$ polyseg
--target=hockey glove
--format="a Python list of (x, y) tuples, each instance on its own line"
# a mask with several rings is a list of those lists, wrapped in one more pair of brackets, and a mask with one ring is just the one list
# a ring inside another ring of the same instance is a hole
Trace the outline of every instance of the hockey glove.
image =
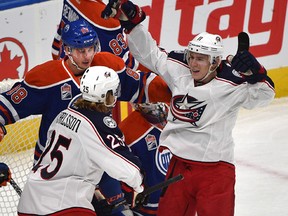
[(0, 143), (2, 141), (4, 137), (7, 133), (5, 126), (1, 123), (0, 124)]
[(136, 192), (135, 190), (126, 184), (124, 183), (122, 183), (122, 190), (125, 194), (125, 199), (126, 199), (128, 204), (131, 209), (134, 208), (141, 208), (143, 205), (147, 204), (149, 196), (144, 196), (146, 197), (141, 196), (141, 193)]
[(106, 19), (109, 17), (113, 17), (119, 19), (120, 22), (125, 31), (125, 33), (129, 33), (134, 27), (140, 23), (146, 18), (146, 14), (145, 13), (139, 6), (134, 4), (130, 1), (124, 0), (109, 0), (109, 2), (101, 14), (102, 18)]
[(113, 207), (108, 203), (104, 196), (100, 191), (98, 188), (97, 188), (94, 193), (94, 198), (93, 196), (92, 204), (97, 214), (97, 215), (102, 216), (106, 216), (111, 215)]
[(252, 84), (265, 80), (267, 73), (264, 67), (260, 65), (260, 64), (257, 60), (249, 51), (245, 50), (241, 52), (238, 52), (233, 58), (231, 64), (232, 68), (239, 72), (240, 73), (245, 77), (247, 82)]
[(122, 215), (122, 213), (121, 212), (126, 210), (125, 208), (126, 200), (121, 198), (122, 199), (116, 199), (116, 201), (112, 200), (111, 199), (111, 203), (107, 201), (107, 200), (99, 189), (100, 188), (97, 188), (94, 193), (94, 198), (93, 196), (92, 204), (97, 214), (97, 216), (102, 216), (119, 215), (117, 214)]
[(4, 163), (0, 163), (0, 187), (8, 185), (7, 184), (7, 182), (10, 182), (11, 178), (11, 173), (9, 167)]
[(109, 204), (108, 203), (105, 199), (99, 201), (93, 198), (92, 202), (93, 208), (94, 206), (95, 211), (97, 214), (97, 216), (106, 216), (111, 215), (112, 211), (112, 209), (113, 207)]

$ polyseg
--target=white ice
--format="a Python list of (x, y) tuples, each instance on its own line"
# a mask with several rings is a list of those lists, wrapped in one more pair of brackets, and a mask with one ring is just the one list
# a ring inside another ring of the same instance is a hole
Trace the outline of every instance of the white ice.
[(233, 133), (235, 142), (236, 187), (236, 195), (235, 216), (288, 216), (288, 98), (283, 98), (279, 99), (275, 99), (272, 104), (265, 108), (259, 108), (252, 110), (241, 110)]

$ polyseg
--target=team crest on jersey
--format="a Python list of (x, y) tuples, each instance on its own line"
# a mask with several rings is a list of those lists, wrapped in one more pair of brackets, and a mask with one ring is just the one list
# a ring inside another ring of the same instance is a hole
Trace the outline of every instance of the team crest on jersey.
[(70, 85), (66, 83), (65, 84), (61, 86), (61, 96), (62, 100), (71, 100), (72, 98), (72, 90), (71, 85)]
[(148, 151), (149, 151), (153, 150), (157, 148), (157, 140), (155, 136), (150, 134), (148, 134), (145, 138), (145, 139), (147, 146)]
[(115, 120), (109, 116), (107, 116), (103, 118), (103, 121), (106, 126), (110, 128), (116, 128), (117, 126), (117, 124)]
[(167, 172), (170, 161), (170, 160), (172, 156), (171, 152), (167, 149), (164, 149), (160, 154), (159, 149), (160, 148), (157, 148), (155, 156), (155, 160), (157, 169), (164, 175), (166, 175), (166, 171)]
[(187, 94), (185, 95), (179, 95), (175, 96), (172, 98), (171, 107), (171, 112), (173, 116), (173, 122), (177, 119), (186, 122), (193, 124), (191, 125), (197, 126), (197, 121), (199, 121), (207, 105), (208, 104), (204, 104), (204, 101), (199, 101), (193, 97), (192, 97)]

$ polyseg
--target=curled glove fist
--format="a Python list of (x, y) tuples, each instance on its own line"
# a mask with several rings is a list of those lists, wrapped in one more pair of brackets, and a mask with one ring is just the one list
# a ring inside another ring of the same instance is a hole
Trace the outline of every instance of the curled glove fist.
[(126, 0), (109, 0), (109, 2), (103, 11), (102, 10), (101, 17), (105, 19), (109, 17), (113, 17), (119, 19), (120, 22), (126, 33), (129, 33), (136, 25), (140, 23), (146, 18), (146, 14), (145, 13), (139, 6), (134, 4), (130, 1)]
[(121, 12), (119, 10), (119, 6), (121, 3), (121, 1), (115, 0), (109, 0), (109, 1), (105, 8), (101, 13), (101, 17), (105, 19), (107, 19), (111, 17), (117, 18), (119, 17), (115, 15), (117, 15), (117, 11), (119, 11), (119, 15)]
[(9, 183), (11, 179), (11, 173), (9, 167), (4, 163), (0, 163), (0, 187), (2, 186), (6, 186), (8, 181)]
[(247, 82), (253, 84), (260, 81), (265, 80), (267, 72), (266, 71), (264, 67), (263, 68), (254, 56), (249, 52), (249, 51), (245, 50), (241, 52), (238, 52), (233, 58), (231, 64), (232, 68), (239, 72), (240, 73), (245, 77)]
[(1, 123), (0, 124), (0, 141), (2, 141), (4, 137), (7, 133), (5, 126)]
[(241, 52), (238, 52), (234, 57), (232, 61), (232, 68), (233, 68), (239, 72), (245, 73), (246, 72), (250, 69), (253, 74), (258, 73), (258, 72), (260, 68), (261, 67), (259, 63), (256, 59), (249, 51), (245, 50)]

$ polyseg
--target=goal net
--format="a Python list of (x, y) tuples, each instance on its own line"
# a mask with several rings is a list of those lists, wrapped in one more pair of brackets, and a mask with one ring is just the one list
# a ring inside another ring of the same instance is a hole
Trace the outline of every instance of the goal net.
[[(6, 163), (9, 167), (12, 173), (12, 177), (22, 190), (27, 179), (27, 176), (31, 169), (33, 164), (34, 149), (38, 136), (38, 129), (40, 124), (41, 116), (32, 116), (25, 119), (19, 121), (13, 124), (5, 126), (7, 130), (7, 134), (4, 138), (0, 143), (0, 162)], [(13, 216), (17, 215), (17, 208), (18, 202), (20, 197), (8, 182), (8, 186), (0, 188), (0, 216)], [(9, 90), (12, 86), (17, 80), (7, 80), (0, 82), (0, 93)]]

